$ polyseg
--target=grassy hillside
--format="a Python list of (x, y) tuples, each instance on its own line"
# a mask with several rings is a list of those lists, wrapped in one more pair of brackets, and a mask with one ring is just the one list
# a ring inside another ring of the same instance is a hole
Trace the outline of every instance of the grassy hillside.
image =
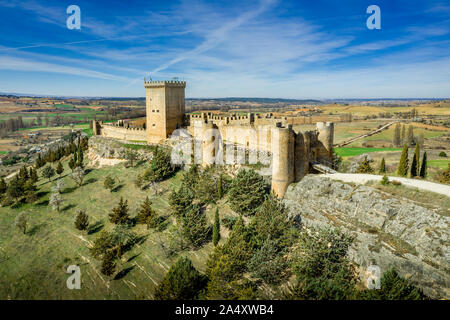
[[(40, 198), (35, 205), (25, 204), (17, 208), (0, 207), (0, 295), (0, 299), (104, 299), (147, 299), (152, 298), (155, 286), (160, 281), (176, 258), (166, 256), (158, 242), (167, 242), (170, 234), (170, 225), (174, 222), (169, 215), (168, 190), (156, 197), (152, 192), (139, 190), (133, 182), (136, 175), (144, 170), (144, 165), (134, 168), (126, 168), (122, 165), (99, 169), (92, 169), (86, 176), (84, 185), (78, 189), (69, 175), (70, 170), (64, 162), (65, 171), (62, 176), (66, 183), (66, 188), (62, 195), (65, 201), (61, 213), (51, 210), (48, 203), (52, 184), (41, 178), (38, 183)], [(110, 230), (113, 226), (108, 219), (108, 215), (117, 204), (121, 196), (129, 200), (130, 216), (135, 216), (138, 207), (148, 194), (159, 215), (168, 217), (169, 227), (160, 233), (139, 224), (132, 229), (144, 240), (125, 253), (117, 268), (121, 273), (120, 279), (110, 281), (107, 277), (100, 273), (100, 263), (91, 256), (88, 248), (102, 229)], [(213, 244), (209, 243), (199, 250), (181, 252), (192, 260), (196, 268), (203, 271), (206, 259), (212, 249)], [(67, 265), (79, 264), (81, 268), (81, 290), (69, 290), (66, 286), (66, 281), (69, 275), (65, 273)], [(78, 208), (86, 209), (92, 228), (88, 235), (75, 229), (73, 221)], [(22, 234), (13, 224), (16, 215), (23, 210), (29, 217), (29, 229), (26, 235)], [(118, 187), (113, 192), (103, 189), (103, 180), (108, 174), (119, 179)], [(171, 179), (161, 183), (161, 188), (167, 190), (180, 184), (181, 172)], [(213, 210), (209, 207), (208, 218), (212, 221)]]

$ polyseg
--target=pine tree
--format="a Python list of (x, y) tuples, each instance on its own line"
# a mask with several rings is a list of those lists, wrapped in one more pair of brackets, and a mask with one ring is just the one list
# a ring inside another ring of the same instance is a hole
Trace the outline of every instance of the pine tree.
[(129, 218), (128, 213), (128, 204), (127, 200), (123, 201), (123, 199), (121, 196), (118, 206), (112, 209), (112, 213), (109, 215), (110, 221), (111, 222), (117, 224), (123, 224), (127, 222), (128, 222)]
[(253, 170), (249, 170), (241, 169), (238, 173), (234, 179), (233, 179), (229, 193), (230, 206), (233, 211), (246, 215), (253, 215), (257, 209), (264, 201), (266, 193), (266, 184), (261, 176)]
[(384, 156), (381, 161), (380, 168), (379, 167), (379, 172), (380, 174), (385, 173), (386, 173), (386, 169)]
[(23, 185), (16, 175), (16, 177), (10, 181), (8, 185), (7, 192), (8, 196), (15, 199), (17, 201), (19, 198), (23, 196), (24, 192)]
[(410, 175), (412, 179), (421, 173), (419, 172), (420, 164), (419, 165), (420, 159), (420, 151), (419, 144), (416, 144), (412, 162), (411, 166)]
[(108, 250), (104, 255), (102, 259), (101, 271), (104, 275), (109, 276), (113, 275), (115, 271), (116, 265), (114, 261), (115, 257), (114, 252), (111, 251), (113, 250)]
[(155, 293), (155, 298), (159, 300), (187, 300), (196, 299), (200, 293), (205, 287), (207, 281), (206, 277), (200, 274), (194, 267), (191, 261), (185, 257), (180, 257), (177, 261), (169, 270), (164, 278), (157, 287)]
[(398, 167), (397, 172), (399, 176), (403, 176), (404, 177), (407, 175), (408, 171), (408, 147), (406, 143), (405, 143), (402, 151)]
[(424, 152), (422, 161), (420, 171), (420, 177), (425, 179), (427, 175), (427, 152)]
[(86, 230), (89, 225), (88, 219), (88, 215), (85, 212), (85, 210), (79, 209), (77, 210), (77, 214), (74, 222), (76, 229), (81, 230)]
[(196, 248), (198, 248), (210, 239), (210, 235), (211, 227), (207, 223), (206, 216), (202, 209), (197, 203), (188, 208), (182, 220), (182, 224), (183, 236)]
[(217, 207), (215, 213), (215, 218), (213, 228), (213, 243), (216, 247), (220, 239), (220, 226), (219, 211)]
[(151, 207), (152, 203), (147, 196), (143, 203), (142, 202), (141, 207), (138, 213), (137, 219), (137, 223), (142, 224), (147, 224), (148, 228), (153, 228), (157, 226), (157, 219), (155, 210)]
[(58, 162), (56, 170), (56, 172), (61, 178), (61, 175), (64, 171), (64, 169), (61, 163), (62, 162)]

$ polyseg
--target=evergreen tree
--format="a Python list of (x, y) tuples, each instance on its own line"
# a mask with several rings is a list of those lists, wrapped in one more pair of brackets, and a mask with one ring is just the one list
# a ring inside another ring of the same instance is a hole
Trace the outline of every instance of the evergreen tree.
[(1, 177), (0, 180), (0, 196), (4, 195), (6, 192), (8, 187), (4, 179), (4, 178)]
[(215, 213), (215, 218), (213, 228), (213, 243), (216, 247), (220, 239), (220, 226), (219, 211), (217, 207)]
[(77, 214), (74, 222), (75, 226), (78, 230), (86, 230), (89, 225), (88, 219), (88, 215), (85, 212), (85, 210), (79, 209), (77, 210)]
[(84, 167), (83, 162), (84, 158), (83, 151), (81, 147), (81, 146), (80, 144), (78, 150), (77, 161), (76, 166), (83, 168)]
[(61, 163), (62, 162), (58, 162), (56, 170), (56, 172), (61, 178), (61, 175), (64, 171), (64, 169)]
[(114, 188), (115, 184), (115, 179), (114, 179), (108, 175), (105, 179), (104, 182), (104, 187), (105, 189), (109, 189), (111, 193)]
[(161, 181), (171, 176), (175, 172), (175, 168), (171, 165), (171, 157), (169, 152), (161, 148), (156, 148), (155, 153), (154, 151), (153, 157), (150, 163), (150, 167), (145, 171), (144, 176), (145, 180), (150, 181), (154, 181), (156, 182)]
[(169, 203), (171, 207), (171, 208), (178, 217), (183, 217), (185, 213), (186, 209), (192, 205), (194, 199), (194, 195), (192, 189), (185, 187), (183, 183), (182, 186), (177, 190), (173, 190), (169, 196)]
[(25, 183), (25, 181), (29, 178), (27, 169), (25, 165), (20, 168), (19, 173), (18, 175), (20, 180), (24, 183)]
[(23, 185), (16, 175), (16, 177), (13, 179), (12, 179), (8, 185), (7, 191), (7, 195), (12, 198), (18, 201), (19, 198), (23, 196), (24, 192)]
[(110, 214), (109, 215), (110, 222), (117, 224), (122, 224), (127, 223), (129, 219), (128, 212), (128, 204), (127, 200), (123, 201), (123, 199), (121, 196), (118, 206), (112, 209), (112, 213)]
[(406, 143), (405, 143), (402, 151), (398, 167), (397, 172), (399, 176), (403, 176), (404, 177), (407, 175), (408, 171), (408, 147)]
[(177, 261), (169, 270), (162, 281), (155, 290), (155, 298), (159, 300), (186, 300), (197, 299), (207, 283), (207, 279), (196, 270), (189, 259), (185, 257), (181, 257)]
[(69, 168), (73, 171), (75, 167), (76, 163), (75, 157), (72, 157), (69, 161), (68, 166), (69, 164)]
[(401, 127), (400, 123), (397, 123), (395, 127), (394, 132), (393, 144), (397, 147), (401, 145)]
[(55, 175), (55, 170), (49, 165), (48, 165), (43, 169), (42, 174), (43, 177), (48, 179), (50, 183), (51, 178)]
[(406, 143), (410, 146), (414, 145), (414, 134), (413, 127), (414, 126), (410, 125), (408, 127), (407, 135), (406, 139), (407, 139)]
[(157, 217), (157, 215), (155, 211), (152, 207), (152, 203), (147, 196), (145, 200), (141, 205), (141, 207), (138, 213), (137, 219), (137, 223), (142, 224), (146, 224), (150, 228), (154, 228), (156, 227), (158, 222)]
[(38, 176), (36, 168), (34, 171), (30, 166), (30, 168), (29, 175), (32, 182), (35, 183), (38, 181)]
[(379, 173), (381, 174), (386, 173), (385, 158), (383, 157), (381, 161), (380, 167), (379, 169)]
[(246, 215), (253, 215), (257, 209), (264, 201), (267, 188), (266, 184), (261, 176), (252, 169), (248, 170), (241, 169), (232, 182), (229, 193), (230, 208), (236, 212)]
[(383, 185), (388, 185), (389, 183), (389, 179), (387, 175), (384, 175), (381, 180), (380, 183)]
[(364, 290), (361, 298), (371, 300), (421, 300), (425, 298), (421, 290), (417, 288), (413, 285), (409, 283), (409, 281), (401, 277), (394, 268), (392, 268), (383, 273), (381, 278), (380, 289), (376, 289)]
[(116, 267), (115, 260), (114, 262), (115, 257), (114, 253), (112, 251), (108, 250), (104, 255), (102, 259), (101, 271), (104, 275), (109, 276), (113, 275), (115, 271)]
[(419, 175), (420, 161), (420, 153), (419, 144), (416, 144), (412, 162), (411, 167), (410, 174), (411, 178), (413, 178)]
[(356, 173), (373, 173), (374, 171), (375, 170), (371, 167), (369, 159), (366, 156), (363, 161), (361, 163), (359, 167), (357, 168)]
[(406, 143), (406, 126), (404, 125), (402, 125), (401, 132), (401, 143), (404, 144)]
[(200, 205), (195, 204), (188, 208), (182, 220), (183, 235), (196, 249), (202, 245), (210, 239), (210, 235), (211, 227), (207, 223), (206, 217)]
[(427, 175), (427, 152), (424, 152), (422, 161), (420, 171), (420, 177), (425, 179)]

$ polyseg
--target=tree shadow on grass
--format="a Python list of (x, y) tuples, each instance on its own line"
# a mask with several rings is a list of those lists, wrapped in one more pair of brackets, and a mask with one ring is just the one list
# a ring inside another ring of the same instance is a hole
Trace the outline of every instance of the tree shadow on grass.
[(127, 260), (127, 262), (129, 262), (133, 260), (139, 256), (141, 255), (141, 251), (140, 253), (134, 255)]
[(71, 193), (72, 192), (76, 190), (78, 188), (75, 186), (73, 187), (69, 187), (64, 189), (63, 194)]
[(114, 188), (110, 191), (112, 192), (116, 192), (120, 191), (123, 187), (125, 185), (121, 184), (119, 185), (118, 185)]
[(34, 205), (38, 206), (48, 206), (49, 202), (49, 200), (45, 200), (40, 202), (39, 202)]
[(97, 182), (99, 180), (95, 178), (90, 178), (84, 182), (83, 185), (85, 185)]
[(87, 169), (86, 168), (85, 173), (86, 175), (95, 170), (91, 168)]
[(42, 224), (35, 225), (29, 229), (26, 233), (27, 235), (31, 236), (35, 235), (38, 231), (47, 225), (46, 223), (40, 223)]
[(68, 205), (61, 210), (62, 211), (67, 211), (77, 206), (74, 204), (70, 204)]
[(36, 193), (36, 195), (38, 199), (43, 197), (47, 195), (49, 192), (47, 191), (40, 191)]
[(103, 221), (96, 221), (94, 224), (89, 226), (87, 232), (88, 235), (97, 233), (98, 232), (103, 229), (104, 225)]
[(131, 271), (135, 268), (135, 265), (133, 265), (133, 266), (122, 269), (114, 278), (114, 280), (118, 280), (124, 277)]

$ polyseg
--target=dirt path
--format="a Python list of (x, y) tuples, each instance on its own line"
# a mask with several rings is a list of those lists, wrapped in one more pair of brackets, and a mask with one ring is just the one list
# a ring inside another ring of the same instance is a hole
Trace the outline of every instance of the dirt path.
[[(405, 186), (410, 187), (417, 188), (421, 190), (429, 191), (441, 194), (450, 197), (450, 185), (446, 185), (427, 181), (406, 178), (396, 177), (389, 177), (390, 181), (394, 180), (399, 181)], [(346, 182), (351, 182), (360, 184), (364, 184), (369, 181), (381, 181), (382, 177), (381, 175), (361, 174), (339, 173), (333, 174), (323, 174), (319, 176), (327, 177), (334, 180), (340, 180)]]

